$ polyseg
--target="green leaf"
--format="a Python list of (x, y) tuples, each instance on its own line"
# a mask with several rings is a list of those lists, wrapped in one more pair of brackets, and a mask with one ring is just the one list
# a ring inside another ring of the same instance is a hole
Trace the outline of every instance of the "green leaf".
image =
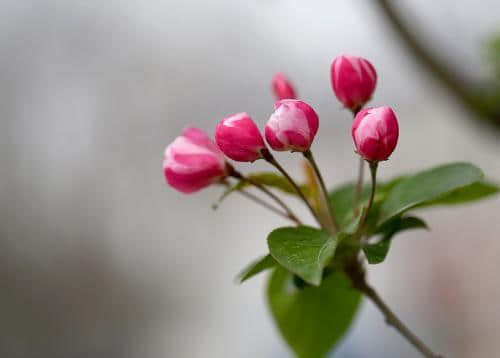
[(247, 280), (256, 275), (270, 268), (274, 267), (278, 264), (272, 256), (268, 254), (256, 260), (251, 263), (237, 275), (236, 280), (238, 283), (242, 283)]
[(268, 237), (268, 244), (270, 253), (279, 264), (296, 274), (305, 281), (313, 285), (319, 285), (321, 282), (323, 270), (334, 254), (337, 241), (336, 237), (332, 237), (325, 231), (306, 226), (301, 226), (297, 227), (285, 227), (277, 229), (271, 232)]
[(352, 323), (360, 306), (361, 294), (353, 288), (349, 280), (343, 273), (336, 271), (327, 276), (319, 287), (307, 286), (301, 289), (296, 287), (293, 282), (293, 275), (279, 266), (273, 272), (270, 277), (267, 289), (267, 297), (274, 320), (283, 337), (299, 358), (310, 358), (325, 357), (336, 345), (344, 335)]
[(467, 186), (458, 189), (453, 191), (447, 195), (441, 198), (427, 203), (419, 207), (424, 207), (440, 205), (456, 205), (474, 201), (480, 200), (498, 193), (500, 189), (497, 185), (490, 182), (484, 181), (479, 181)]
[(391, 236), (401, 231), (418, 228), (428, 229), (428, 226), (425, 221), (417, 217), (413, 216), (408, 216), (404, 217), (397, 217), (381, 226), (376, 230), (376, 234), (382, 234), (387, 237), (387, 236)]
[(367, 259), (370, 264), (376, 264), (380, 263), (384, 261), (387, 255), (390, 248), (391, 243), (391, 239), (382, 239), (381, 241), (375, 244), (367, 245), (363, 245), (363, 251)]
[(392, 239), (396, 234), (402, 231), (419, 228), (428, 229), (427, 224), (422, 219), (411, 216), (406, 217), (397, 217), (387, 222), (377, 230), (376, 234), (381, 234), (382, 238), (376, 243), (372, 244), (368, 243), (364, 243), (362, 248), (369, 263), (372, 264), (377, 264), (384, 261), (389, 251)]
[[(262, 172), (260, 173), (253, 173), (248, 176), (251, 179), (263, 185), (277, 189), (285, 193), (293, 195), (298, 195), (294, 188), (290, 183), (284, 176), (271, 172)], [(308, 187), (304, 185), (299, 185), (302, 191), (307, 195)]]
[(394, 187), (388, 194), (381, 208), (379, 223), (383, 223), (400, 214), (417, 206), (426, 204), (442, 198), (456, 190), (465, 187), (481, 180), (483, 176), (482, 171), (477, 167), (468, 163), (453, 163), (430, 169), (409, 177), (403, 180)]

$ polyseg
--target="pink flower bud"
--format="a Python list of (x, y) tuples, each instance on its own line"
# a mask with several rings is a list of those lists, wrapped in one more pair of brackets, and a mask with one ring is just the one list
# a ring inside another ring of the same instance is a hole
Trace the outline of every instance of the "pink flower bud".
[(220, 121), (215, 130), (215, 139), (217, 144), (224, 154), (235, 161), (246, 162), (252, 162), (262, 157), (261, 150), (265, 149), (265, 144), (258, 128), (248, 114), (244, 113), (239, 113), (226, 117)]
[(397, 119), (393, 111), (390, 107), (384, 106), (385, 107), (370, 108), (361, 110), (356, 116), (352, 126), (352, 135), (357, 152), (365, 159), (371, 161), (378, 161), (387, 160), (394, 150), (397, 144), (399, 131)]
[(371, 63), (364, 59), (359, 57), (341, 55), (334, 59), (331, 65), (331, 82), (333, 90), (337, 98), (342, 102), (345, 107), (352, 109), (360, 108), (371, 98), (376, 86), (377, 79), (377, 75), (375, 70)]
[(166, 149), (163, 164), (164, 174), (168, 184), (183, 193), (191, 193), (199, 190), (217, 181), (226, 175), (226, 168), (224, 155), (215, 144), (202, 130), (193, 127), (184, 129), (182, 136), (177, 137)]
[(295, 99), (296, 97), (295, 91), (290, 81), (284, 74), (280, 73), (276, 73), (273, 77), (271, 82), (272, 88), (274, 95), (277, 100), (288, 99)]
[(287, 99), (276, 102), (275, 106), (275, 110), (268, 121), (265, 128), (265, 136), (268, 143), (274, 150), (281, 151), (305, 151), (309, 149), (319, 127), (319, 120), (317, 115), (313, 108), (303, 101), (291, 99)]

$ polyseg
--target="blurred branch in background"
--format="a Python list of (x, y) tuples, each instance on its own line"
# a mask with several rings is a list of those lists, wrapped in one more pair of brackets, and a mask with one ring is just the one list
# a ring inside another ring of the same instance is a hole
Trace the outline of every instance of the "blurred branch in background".
[(488, 49), (488, 56), (494, 67), (497, 75), (487, 83), (472, 83), (468, 81), (456, 71), (432, 54), (420, 40), (416, 34), (417, 32), (410, 29), (403, 18), (393, 6), (391, 0), (377, 0), (378, 6), (381, 12), (392, 28), (399, 36), (413, 56), (470, 111), (478, 115), (474, 117), (494, 125), (500, 131), (500, 36), (492, 40)]

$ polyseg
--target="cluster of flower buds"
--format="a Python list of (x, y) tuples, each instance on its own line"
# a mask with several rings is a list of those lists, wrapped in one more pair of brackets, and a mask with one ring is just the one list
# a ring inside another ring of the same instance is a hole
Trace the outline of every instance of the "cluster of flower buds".
[[(251, 162), (265, 157), (269, 152), (259, 128), (247, 113), (237, 113), (222, 119), (215, 128), (215, 143), (199, 129), (193, 128), (186, 129), (183, 134), (167, 147), (163, 164), (164, 173), (168, 183), (181, 192), (191, 193), (222, 180), (230, 173), (224, 155), (233, 160), (240, 162)], [(366, 160), (372, 162), (387, 160), (396, 147), (398, 136), (398, 122), (391, 107), (384, 107), (361, 109), (372, 96), (376, 85), (377, 75), (373, 66), (363, 58), (342, 55), (334, 59), (331, 66), (331, 85), (336, 96), (345, 106), (357, 114), (352, 126), (352, 135), (357, 153)], [(278, 100), (275, 104), (275, 109), (265, 126), (265, 138), (268, 144), (273, 150), (279, 151), (308, 152), (319, 127), (319, 119), (314, 109), (303, 101), (296, 99), (295, 91), (289, 80), (279, 72), (272, 79), (272, 88), (275, 96)]]

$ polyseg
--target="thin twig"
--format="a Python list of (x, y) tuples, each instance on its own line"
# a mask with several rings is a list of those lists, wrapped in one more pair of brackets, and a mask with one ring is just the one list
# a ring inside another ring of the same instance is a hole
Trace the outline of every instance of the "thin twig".
[(263, 185), (247, 177), (243, 177), (242, 180), (246, 181), (265, 193), (278, 203), (287, 213), (287, 217), (299, 225), (302, 225), (302, 223), (289, 207), (276, 195), (271, 191)]
[(300, 223), (290, 217), (287, 213), (283, 212), (277, 208), (266, 202), (260, 198), (244, 190), (238, 190), (238, 191), (241, 195), (246, 197), (251, 200), (261, 205), (279, 215), (287, 219), (289, 219), (297, 223), (297, 224), (301, 224)]
[[(295, 220), (291, 219), (287, 213), (282, 211), (253, 194), (242, 189), (238, 189), (240, 190), (237, 190), (239, 194), (247, 198), (264, 207), (280, 216), (293, 221), (295, 222)], [(225, 181), (221, 183), (227, 187), (230, 187), (230, 183), (226, 181)]]
[(359, 213), (359, 203), (360, 201), (363, 184), (364, 178), (364, 160), (361, 156), (359, 159), (359, 165), (358, 176), (355, 193), (353, 204), (355, 217), (357, 217)]
[(329, 202), (328, 196), (328, 192), (324, 181), (318, 166), (311, 151), (307, 150), (308, 151), (303, 152), (304, 157), (308, 159), (314, 171), (322, 192), (323, 203), (326, 208), (328, 212), (329, 224), (331, 227), (331, 229), (335, 234), (338, 230), (338, 223), (336, 219), (334, 208), (332, 203)]
[(392, 326), (401, 334), (421, 353), (428, 358), (443, 358), (443, 356), (436, 354), (419, 339), (392, 311), (373, 288), (363, 279), (355, 283), (356, 288), (363, 292), (366, 296), (372, 300), (375, 305), (379, 308), (385, 317), (387, 324)]
[(229, 175), (239, 180), (245, 181), (250, 184), (254, 186), (274, 200), (274, 201), (286, 211), (286, 217), (293, 221), (298, 225), (302, 225), (302, 223), (290, 208), (276, 195), (270, 190), (263, 185), (252, 179), (243, 175), (231, 166), (228, 167)]
[(371, 191), (369, 199), (367, 206), (364, 210), (362, 216), (358, 225), (357, 233), (355, 234), (360, 235), (364, 227), (369, 211), (373, 205), (376, 189), (376, 176), (378, 164), (378, 162), (370, 162), (369, 165), (370, 165), (371, 179)]

